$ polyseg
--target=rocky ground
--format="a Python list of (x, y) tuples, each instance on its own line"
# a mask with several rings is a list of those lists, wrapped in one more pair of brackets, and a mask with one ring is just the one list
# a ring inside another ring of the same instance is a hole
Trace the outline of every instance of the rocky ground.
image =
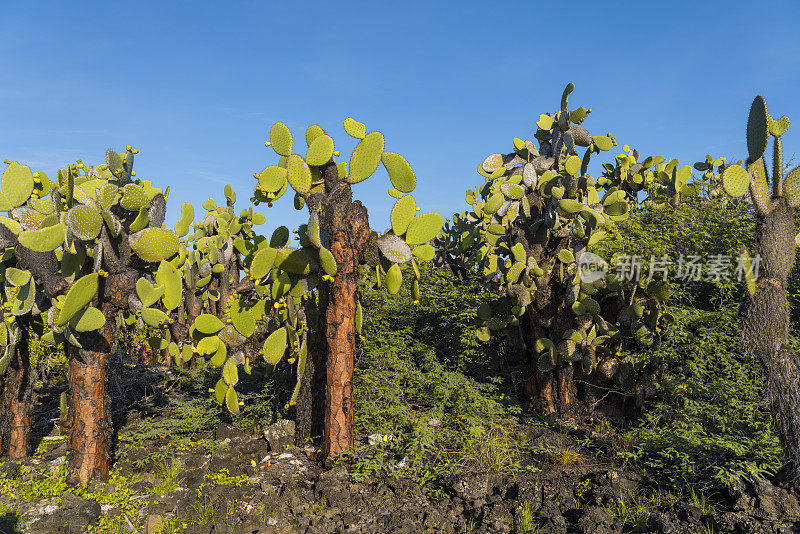
[[(199, 435), (173, 450), (167, 463), (157, 441), (141, 443), (125, 449), (111, 482), (72, 492), (59, 485), (57, 473), (63, 472), (64, 445), (57, 441), (26, 464), (0, 463), (0, 522), (0, 532), (62, 533), (92, 532), (185, 533), (419, 533), (504, 532), (582, 533), (643, 532), (672, 533), (709, 532), (767, 533), (800, 532), (800, 503), (796, 494), (752, 474), (729, 487), (710, 488), (700, 499), (651, 490), (641, 475), (624, 468), (611, 466), (576, 446), (564, 447), (565, 433), (543, 426), (529, 426), (525, 432), (533, 451), (554, 450), (560, 454), (533, 454), (524, 461), (529, 467), (512, 474), (465, 469), (422, 487), (402, 477), (402, 462), (395, 471), (354, 483), (345, 464), (326, 471), (313, 461), (313, 451), (293, 448), (293, 423), (284, 420), (266, 429), (264, 435), (252, 436), (226, 424), (218, 424), (211, 435)], [(11, 498), (14, 489), (28, 488), (26, 498)]]

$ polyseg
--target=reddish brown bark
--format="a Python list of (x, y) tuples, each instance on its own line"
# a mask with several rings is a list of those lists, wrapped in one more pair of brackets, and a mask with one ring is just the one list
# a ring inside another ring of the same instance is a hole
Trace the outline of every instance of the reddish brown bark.
[(32, 375), (29, 362), (28, 345), (28, 327), (24, 321), (20, 326), (20, 338), (13, 357), (3, 377), (2, 400), (2, 414), (0, 414), (0, 456), (4, 455), (14, 459), (22, 459), (29, 456), (31, 448), (31, 433), (33, 401), (33, 392)]
[(332, 209), (330, 225), (331, 251), (337, 263), (337, 272), (331, 285), (330, 300), (325, 311), (327, 327), (327, 381), (326, 406), (322, 450), (324, 458), (330, 459), (353, 445), (353, 372), (356, 337), (355, 326), (359, 275), (358, 267), (369, 239), (370, 233), (367, 210), (357, 201), (346, 205), (337, 206)]
[[(69, 454), (69, 469), (67, 482), (85, 484), (95, 477), (106, 482), (109, 476), (112, 429), (110, 402), (106, 391), (107, 369), (109, 353), (105, 351), (80, 350), (70, 346), (70, 397), (68, 446)], [(98, 333), (90, 337), (106, 338)], [(94, 342), (100, 346), (103, 342)], [(104, 327), (106, 331), (112, 330)]]
[(68, 460), (69, 472), (67, 482), (85, 484), (95, 478), (108, 481), (111, 456), (112, 424), (110, 408), (110, 399), (107, 393), (107, 371), (111, 348), (117, 336), (116, 324), (113, 318), (126, 304), (127, 298), (134, 290), (137, 273), (131, 270), (110, 275), (105, 279), (101, 278), (95, 302), (99, 303), (101, 311), (109, 319), (100, 330), (82, 334), (79, 339), (83, 348), (70, 347), (68, 352), (70, 363), (69, 426), (67, 444), (70, 452)]

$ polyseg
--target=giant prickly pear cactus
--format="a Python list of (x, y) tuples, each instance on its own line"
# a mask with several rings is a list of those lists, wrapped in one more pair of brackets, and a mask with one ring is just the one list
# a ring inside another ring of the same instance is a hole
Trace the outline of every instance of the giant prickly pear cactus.
[[(617, 143), (611, 135), (592, 136), (581, 124), (591, 111), (581, 107), (568, 111), (568, 98), (574, 86), (569, 84), (563, 94), (559, 112), (540, 115), (535, 136), (540, 146), (538, 150), (532, 141), (515, 138), (513, 152), (489, 155), (477, 168), (486, 181), (482, 186), (466, 192), (466, 199), (474, 211), (456, 215), (438, 240), (438, 260), (457, 272), (478, 274), (500, 298), (477, 309), (477, 337), (485, 342), (495, 335), (508, 336), (523, 362), (530, 363), (525, 385), (525, 395), (537, 400), (546, 414), (567, 414), (572, 411), (576, 395), (575, 372), (587, 377), (594, 373), (625, 388), (633, 387), (636, 375), (630, 363), (619, 360), (618, 348), (623, 338), (632, 338), (645, 345), (652, 344), (660, 329), (662, 302), (670, 293), (665, 281), (656, 280), (628, 288), (612, 275), (595, 276), (578, 268), (588, 257), (588, 249), (613, 232), (615, 223), (626, 219), (635, 203), (635, 193), (645, 181), (648, 168), (658, 162), (651, 157), (642, 165), (635, 163), (638, 156), (628, 149), (606, 171), (612, 176), (627, 178), (632, 171), (635, 176), (627, 187), (602, 176), (597, 182), (587, 171), (591, 155), (610, 150)], [(577, 147), (587, 147), (580, 157)]]
[[(753, 100), (748, 117), (746, 135), (748, 154), (746, 168), (738, 164), (730, 165), (723, 173), (723, 185), (727, 193), (735, 198), (744, 196), (748, 191), (757, 213), (755, 236), (755, 251), (760, 260), (760, 279), (756, 281), (752, 271), (747, 274), (746, 283), (748, 297), (743, 307), (742, 338), (746, 349), (761, 362), (764, 395), (773, 414), (777, 431), (787, 458), (794, 483), (800, 482), (800, 361), (788, 342), (790, 323), (790, 309), (787, 297), (787, 281), (795, 261), (796, 247), (800, 235), (795, 236), (795, 215), (800, 202), (800, 166), (784, 174), (781, 138), (791, 123), (786, 115), (776, 120), (769, 115), (764, 97), (759, 95)], [(773, 137), (772, 169), (768, 170), (764, 157), (770, 136)]]
[[(435, 213), (420, 214), (411, 193), (416, 185), (416, 174), (402, 155), (384, 150), (385, 140), (381, 131), (367, 132), (365, 125), (348, 117), (344, 122), (345, 132), (359, 141), (348, 161), (337, 163), (334, 140), (318, 125), (309, 126), (305, 135), (305, 147), (300, 148), (286, 125), (279, 122), (271, 126), (269, 143), (280, 158), (276, 165), (267, 167), (255, 175), (258, 181), (252, 201), (271, 204), (291, 187), (295, 193), (295, 208), (308, 208), (309, 222), (298, 230), (299, 249), (288, 249), (288, 234), (273, 235), (269, 244), (256, 252), (249, 268), (250, 277), (258, 281), (256, 287), (268, 288), (278, 300), (277, 308), (291, 317), (291, 307), (299, 305), (297, 297), (291, 302), (284, 296), (295, 291), (314, 313), (308, 313), (309, 323), (314, 330), (307, 359), (297, 339), (293, 341), (293, 350), (298, 351), (298, 373), (301, 383), (297, 397), (298, 413), (297, 442), (301, 444), (308, 439), (322, 436), (322, 457), (330, 459), (353, 444), (353, 372), (355, 343), (360, 330), (361, 310), (358, 298), (359, 266), (365, 264), (374, 269), (377, 280), (392, 294), (398, 293), (403, 280), (402, 268), (410, 267), (418, 278), (417, 259), (430, 260), (434, 251), (429, 242), (442, 230), (443, 218)], [(382, 163), (393, 185), (388, 194), (397, 199), (391, 214), (391, 228), (380, 236), (371, 230), (366, 208), (353, 198), (351, 186), (370, 177)], [(265, 357), (271, 350), (271, 334), (264, 346)], [(419, 292), (416, 278), (412, 283), (412, 291)], [(285, 342), (282, 335), (277, 344), (281, 349)], [(307, 299), (301, 297), (315, 289)]]
[[(47, 191), (49, 198), (40, 195), (27, 201), (24, 223), (18, 236), (20, 246), (37, 254), (32, 271), (35, 277), (50, 280), (44, 284), (60, 288), (61, 294), (53, 296), (46, 320), (49, 331), (42, 339), (66, 345), (70, 363), (69, 434), (68, 438), (70, 481), (84, 483), (93, 478), (108, 479), (112, 431), (106, 383), (108, 361), (117, 338), (119, 312), (130, 308), (137, 280), (145, 273), (152, 272), (159, 263), (174, 257), (178, 253), (179, 239), (174, 233), (162, 228), (166, 206), (166, 195), (147, 180), (134, 179), (133, 163), (135, 151), (129, 146), (123, 154), (108, 149), (105, 164), (92, 167), (79, 162), (59, 171), (56, 183)], [(21, 198), (7, 196), (10, 205), (19, 207)]]
[(0, 411), (0, 454), (16, 458), (26, 457), (30, 451), (33, 399), (33, 382), (35, 370), (30, 367), (28, 359), (28, 337), (30, 328), (40, 336), (43, 332), (42, 313), (50, 307), (51, 298), (65, 286), (66, 282), (50, 269), (57, 263), (53, 253), (34, 252), (19, 244), (19, 235), (23, 230), (39, 224), (41, 218), (28, 205), (38, 203), (40, 196), (48, 193), (53, 183), (42, 173), (33, 173), (25, 166), (13, 161), (4, 169), (0, 191), (0, 210), (8, 212), (8, 216), (0, 217), (0, 248), (5, 249), (0, 256), (0, 277), (4, 286), (0, 300), (5, 319), (0, 325), (0, 390), (2, 394), (2, 407)]

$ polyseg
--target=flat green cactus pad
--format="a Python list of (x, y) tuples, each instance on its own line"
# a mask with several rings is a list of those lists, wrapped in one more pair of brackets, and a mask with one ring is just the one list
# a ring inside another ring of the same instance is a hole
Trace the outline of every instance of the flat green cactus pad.
[(306, 138), (306, 143), (309, 148), (316, 138), (322, 135), (326, 135), (325, 130), (318, 125), (312, 124), (307, 128), (305, 136)]
[(21, 245), (31, 250), (38, 252), (48, 252), (56, 249), (64, 243), (66, 226), (62, 222), (53, 226), (46, 227), (39, 230), (31, 230), (22, 232), (19, 237), (19, 241)]
[(358, 144), (354, 150), (350, 159), (348, 181), (353, 184), (360, 182), (370, 177), (375, 171), (381, 159), (385, 143), (383, 135), (379, 132), (371, 132), (362, 139)]
[(293, 144), (292, 135), (288, 127), (283, 122), (277, 122), (270, 128), (270, 139), (271, 145), (277, 154), (288, 157), (292, 154), (292, 146)]
[(168, 320), (167, 314), (161, 310), (150, 308), (142, 308), (140, 311), (142, 319), (148, 326), (157, 328), (166, 324)]
[(120, 201), (120, 206), (128, 210), (136, 212), (143, 208), (148, 208), (150, 204), (150, 201), (143, 188), (136, 184), (130, 183), (124, 186), (122, 192), (122, 197)]
[(763, 157), (760, 157), (748, 167), (750, 175), (750, 186), (751, 196), (755, 205), (761, 214), (767, 214), (771, 211), (772, 207), (771, 195), (764, 162)]
[(258, 251), (253, 258), (250, 268), (250, 276), (254, 279), (260, 279), (266, 276), (272, 268), (277, 255), (277, 250), (274, 248), (268, 247)]
[(321, 166), (327, 163), (333, 155), (334, 149), (334, 142), (332, 138), (326, 134), (322, 133), (315, 138), (309, 146), (305, 160), (308, 165), (315, 166)]
[(116, 177), (120, 178), (124, 170), (124, 164), (122, 156), (111, 148), (106, 151), (106, 161), (108, 170)]
[(364, 124), (357, 121), (352, 118), (348, 117), (344, 121), (343, 126), (346, 133), (351, 136), (357, 139), (364, 139), (366, 135), (366, 128)]
[(222, 373), (223, 379), (228, 385), (233, 386), (237, 384), (239, 379), (238, 374), (238, 366), (233, 359), (228, 359), (224, 364)]
[(181, 218), (176, 223), (174, 227), (175, 234), (181, 237), (185, 236), (188, 232), (194, 218), (194, 207), (189, 203), (183, 203), (181, 207)]
[(298, 249), (288, 253), (285, 258), (280, 264), (280, 269), (289, 273), (301, 275), (308, 274), (317, 267), (316, 262), (311, 254), (306, 249)]
[(490, 174), (503, 167), (503, 156), (498, 153), (487, 156), (481, 165), (482, 170), (486, 173)]
[(319, 257), (320, 263), (325, 273), (330, 276), (334, 276), (337, 271), (337, 263), (331, 252), (327, 248), (321, 247), (319, 249)]
[(613, 146), (613, 142), (611, 138), (607, 136), (593, 136), (593, 143), (598, 149), (602, 151), (606, 151), (610, 150)]
[(393, 263), (386, 273), (386, 287), (388, 292), (392, 295), (396, 295), (399, 291), (402, 284), (402, 273), (400, 269), (399, 264)]
[(747, 125), (747, 136), (748, 158), (751, 163), (762, 157), (766, 149), (769, 137), (769, 118), (767, 110), (767, 106), (763, 96), (757, 95), (751, 105)]
[(430, 261), (434, 259), (435, 253), (435, 249), (432, 245), (428, 243), (423, 244), (418, 246), (413, 249), (413, 255), (422, 261)]
[(391, 152), (384, 152), (381, 156), (381, 160), (389, 175), (392, 185), (398, 190), (404, 193), (410, 193), (416, 188), (416, 177), (414, 171), (403, 156), (399, 154)]
[(728, 167), (723, 174), (723, 186), (727, 194), (735, 198), (743, 196), (746, 192), (750, 184), (750, 176), (746, 169), (736, 164), (735, 164)]
[(410, 222), (404, 241), (412, 246), (419, 245), (430, 241), (436, 237), (441, 231), (444, 223), (444, 218), (440, 214), (433, 212), (420, 215)]
[(494, 213), (502, 206), (506, 199), (504, 195), (500, 192), (494, 194), (488, 199), (483, 207), (483, 212), (490, 215)]
[(286, 186), (287, 178), (286, 169), (283, 167), (278, 167), (274, 165), (263, 170), (258, 176), (258, 182), (262, 189), (270, 193), (276, 193)]
[(524, 189), (520, 185), (512, 183), (505, 183), (500, 186), (501, 192), (508, 198), (513, 200), (517, 200), (521, 199), (524, 195)]
[(580, 172), (581, 164), (581, 160), (578, 156), (572, 155), (566, 160), (564, 168), (567, 173), (573, 176), (577, 176)]
[(31, 275), (30, 271), (18, 269), (13, 267), (10, 267), (6, 269), (4, 274), (6, 282), (15, 287), (20, 287), (28, 283), (31, 279)]
[(180, 240), (176, 234), (167, 230), (160, 228), (147, 228), (130, 236), (130, 242), (132, 250), (144, 261), (153, 262), (157, 262), (168, 259), (176, 254), (178, 251)]
[(775, 137), (779, 137), (785, 133), (790, 125), (790, 119), (784, 115), (779, 119), (770, 121), (769, 133)]
[(412, 196), (408, 195), (399, 199), (395, 204), (391, 211), (390, 218), (393, 232), (399, 236), (405, 234), (409, 225), (416, 215), (416, 203)]
[(226, 393), (225, 398), (225, 405), (228, 410), (231, 414), (235, 415), (239, 413), (239, 402), (237, 393), (233, 387), (234, 386), (229, 386)]
[(783, 184), (783, 192), (790, 207), (795, 208), (800, 206), (800, 165), (789, 172)]
[(68, 211), (66, 218), (66, 224), (77, 238), (81, 240), (94, 240), (99, 234), (103, 224), (103, 219), (100, 213), (95, 209), (86, 205), (76, 205)]
[(32, 173), (29, 167), (12, 161), (4, 171), (2, 177), (2, 193), (12, 207), (17, 207), (23, 205), (30, 197), (35, 185)]
[(277, 365), (283, 357), (287, 347), (287, 332), (286, 328), (280, 328), (268, 336), (263, 345), (263, 356), (266, 362), (272, 365)]
[(311, 185), (311, 172), (305, 160), (296, 154), (289, 155), (287, 163), (287, 179), (292, 188), (299, 193), (304, 194), (309, 192)]
[(90, 273), (77, 280), (72, 286), (67, 293), (60, 311), (56, 325), (61, 327), (67, 324), (76, 314), (80, 310), (92, 300), (97, 292), (99, 273)]
[(168, 310), (172, 310), (176, 308), (181, 304), (183, 297), (182, 273), (173, 265), (169, 262), (163, 261), (160, 263), (155, 276), (156, 284), (165, 288), (162, 300), (164, 307)]
[(194, 328), (199, 332), (206, 335), (210, 335), (215, 334), (221, 330), (225, 326), (216, 316), (206, 313), (205, 313), (198, 316), (193, 323)]
[(229, 300), (226, 310), (226, 314), (229, 319), (238, 333), (247, 338), (253, 335), (255, 331), (256, 320), (252, 309), (242, 297), (232, 296)]
[(22, 228), (21, 224), (17, 221), (8, 217), (2, 216), (4, 217), (0, 217), (0, 224), (2, 224), (16, 235), (18, 235), (22, 232)]
[(161, 285), (155, 286), (149, 282), (144, 278), (139, 278), (136, 283), (136, 292), (139, 299), (144, 307), (149, 307), (156, 303), (164, 294), (165, 290), (165, 286)]

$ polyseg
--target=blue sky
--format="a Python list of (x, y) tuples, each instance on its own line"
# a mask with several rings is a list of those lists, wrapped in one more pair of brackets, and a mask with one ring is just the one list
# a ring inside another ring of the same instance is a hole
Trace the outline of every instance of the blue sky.
[[(136, 161), (137, 176), (171, 186), (168, 221), (176, 221), (182, 201), (199, 206), (209, 195), (221, 200), (223, 186), (229, 182), (238, 194), (237, 208), (248, 207), (256, 172), (277, 161), (273, 151), (264, 147), (270, 125), (279, 119), (291, 127), (301, 145), (305, 128), (315, 122), (326, 128), (346, 157), (354, 144), (341, 128), (342, 120), (349, 115), (386, 134), (387, 150), (403, 153), (418, 174), (417, 201), (424, 211), (438, 211), (447, 217), (466, 208), (463, 191), (482, 182), (474, 168), (490, 153), (511, 151), (513, 137), (532, 138), (538, 114), (555, 110), (567, 81), (577, 84), (569, 104), (594, 109), (584, 125), (595, 135), (610, 131), (644, 155), (659, 154), (693, 164), (707, 153), (739, 159), (745, 156), (744, 124), (753, 96), (764, 93), (772, 115), (789, 115), (796, 123), (784, 137), (785, 157), (800, 160), (800, 44), (796, 36), (800, 22), (800, 3), (796, 0), (658, 2), (431, 2), (220, 2), (10, 2), (0, 2), (0, 159), (17, 160), (49, 174), (78, 158), (100, 164), (106, 148), (131, 144), (141, 149)], [(355, 195), (365, 203), (374, 229), (387, 228), (391, 202), (388, 177), (382, 169), (368, 181), (354, 186)], [(283, 223), (296, 228), (308, 215), (295, 211), (289, 194), (270, 208), (258, 207), (267, 217), (264, 233)]]

